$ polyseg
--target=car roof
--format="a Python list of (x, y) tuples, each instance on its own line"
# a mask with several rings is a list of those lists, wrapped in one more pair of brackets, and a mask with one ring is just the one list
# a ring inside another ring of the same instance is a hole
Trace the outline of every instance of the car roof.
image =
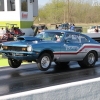
[(16, 25), (18, 24), (7, 23), (6, 24), (12, 25)]
[(9, 27), (5, 25), (4, 25), (0, 25), (0, 27)]
[(62, 30), (45, 30), (41, 32), (64, 32), (69, 33), (73, 33), (82, 34), (77, 32), (72, 31)]
[(46, 32), (66, 32), (68, 31), (62, 30), (43, 30)]
[(45, 30), (40, 32), (58, 32), (71, 33), (75, 33), (81, 35), (89, 37), (87, 35), (77, 32), (64, 30)]

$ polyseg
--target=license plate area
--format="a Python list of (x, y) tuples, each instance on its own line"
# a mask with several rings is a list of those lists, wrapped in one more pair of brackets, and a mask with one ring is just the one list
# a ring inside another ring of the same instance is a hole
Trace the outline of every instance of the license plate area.
[(24, 54), (18, 53), (14, 54), (17, 56), (24, 56)]

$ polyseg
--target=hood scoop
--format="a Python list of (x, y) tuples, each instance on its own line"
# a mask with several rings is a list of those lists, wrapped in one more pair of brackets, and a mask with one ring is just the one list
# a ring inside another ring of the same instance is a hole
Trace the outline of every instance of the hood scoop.
[(21, 36), (23, 37), (18, 37), (17, 40), (24, 41), (40, 41), (42, 39), (38, 38), (29, 36)]

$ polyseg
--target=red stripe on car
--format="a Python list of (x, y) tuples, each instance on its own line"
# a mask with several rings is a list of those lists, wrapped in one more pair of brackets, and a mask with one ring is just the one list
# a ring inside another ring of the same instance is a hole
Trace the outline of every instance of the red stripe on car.
[(60, 55), (71, 54), (75, 54), (75, 55), (81, 52), (83, 49), (88, 48), (100, 48), (100, 46), (84, 46), (82, 49), (75, 53), (54, 53), (54, 55)]

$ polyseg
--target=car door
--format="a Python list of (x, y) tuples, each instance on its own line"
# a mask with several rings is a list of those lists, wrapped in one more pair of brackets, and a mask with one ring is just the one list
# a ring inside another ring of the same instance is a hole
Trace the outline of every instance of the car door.
[(61, 49), (61, 55), (60, 60), (61, 62), (70, 61), (76, 61), (82, 59), (82, 55), (79, 51), (83, 44), (83, 43), (80, 42), (80, 35), (75, 33), (67, 33), (64, 39), (64, 42), (62, 42)]

